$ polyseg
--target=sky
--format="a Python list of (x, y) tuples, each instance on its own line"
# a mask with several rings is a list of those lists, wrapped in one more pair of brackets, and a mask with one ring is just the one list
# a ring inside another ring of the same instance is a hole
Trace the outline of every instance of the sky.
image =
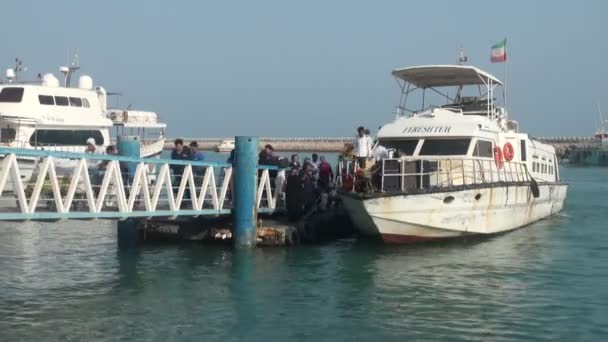
[(0, 60), (2, 70), (12, 66), (15, 57), (21, 58), (29, 71), (22, 77), (34, 79), (37, 73), (53, 72), (59, 77), (58, 66), (66, 64), (68, 48), (79, 48), (81, 73), (92, 76), (95, 84), (123, 94), (119, 99), (111, 99), (110, 104), (157, 112), (168, 125), (170, 137), (225, 137), (239, 135), (281, 136), (351, 136), (358, 125), (375, 128), (393, 119), (392, 112), (399, 99), (399, 89), (391, 74), (391, 69), (422, 64), (449, 64), (457, 62), (458, 49), (462, 45), (471, 63), (503, 79), (504, 65), (489, 63), (490, 46), (507, 36), (508, 70), (507, 92), (510, 117), (519, 121), (521, 130), (536, 136), (589, 136), (598, 126), (597, 102), (601, 103), (608, 114), (607, 25), (608, 1), (354, 1), (264, 1), (113, 1), (55, 1), (3, 0), (0, 6), (4, 31)]

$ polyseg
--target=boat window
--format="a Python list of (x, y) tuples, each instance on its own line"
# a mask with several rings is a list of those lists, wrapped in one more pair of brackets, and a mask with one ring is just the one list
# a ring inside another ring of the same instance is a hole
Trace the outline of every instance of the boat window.
[(16, 132), (14, 128), (1, 128), (0, 131), (0, 142), (2, 142), (6, 143), (11, 142), (15, 140)]
[(53, 96), (45, 95), (38, 95), (39, 103), (43, 105), (53, 105), (55, 104)]
[(492, 142), (491, 141), (483, 140), (477, 140), (477, 142), (475, 148), (473, 152), (473, 156), (478, 157), (482, 157), (493, 158)]
[(71, 106), (80, 107), (82, 107), (82, 100), (81, 98), (73, 97), (69, 97), (69, 101)]
[(418, 155), (424, 156), (435, 155), (466, 155), (470, 144), (471, 139), (465, 139), (425, 139), (425, 140)]
[(19, 103), (22, 101), (24, 90), (24, 88), (18, 87), (4, 87), (0, 92), (0, 102), (9, 103)]
[(382, 139), (381, 139), (378, 144), (388, 149), (394, 149), (398, 155), (395, 157), (402, 156), (409, 156), (413, 155), (419, 140), (418, 139), (410, 140), (394, 140), (390, 139), (386, 140)]
[(90, 106), (89, 102), (87, 98), (82, 98), (82, 103), (85, 108), (90, 108)]
[(85, 146), (87, 138), (94, 138), (98, 145), (104, 145), (104, 140), (101, 131), (97, 130), (60, 130), (38, 129), (32, 135), (29, 140), (29, 141), (32, 146), (52, 145), (66, 145)]
[(67, 97), (59, 96), (55, 96), (55, 101), (56, 105), (61, 106), (67, 106), (69, 105), (69, 101)]
[(533, 162), (532, 165), (533, 172), (537, 172), (537, 163), (535, 162)]
[(520, 146), (521, 150), (520, 153), (521, 157), (521, 161), (525, 161), (527, 160), (526, 151), (526, 140), (521, 140), (520, 142)]

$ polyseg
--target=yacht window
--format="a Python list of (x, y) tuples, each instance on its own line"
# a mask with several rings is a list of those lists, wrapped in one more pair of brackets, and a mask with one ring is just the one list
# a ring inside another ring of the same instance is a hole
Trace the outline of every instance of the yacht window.
[(87, 98), (82, 98), (82, 103), (85, 108), (89, 108), (90, 106), (89, 102)]
[(91, 137), (95, 139), (97, 145), (104, 145), (104, 140), (101, 131), (97, 130), (60, 130), (38, 129), (32, 135), (29, 140), (29, 141), (32, 146), (54, 145), (65, 145), (86, 146), (86, 140)]
[(423, 144), (419, 153), (420, 156), (428, 155), (466, 155), (470, 144), (471, 139), (425, 139)]
[(69, 101), (67, 97), (59, 96), (55, 96), (55, 101), (56, 105), (61, 106), (67, 106), (69, 105)]
[(418, 143), (417, 139), (413, 140), (380, 140), (378, 144), (388, 149), (394, 149), (398, 155), (403, 156), (411, 156), (414, 152)]
[(40, 104), (45, 105), (53, 105), (55, 104), (53, 96), (45, 95), (38, 95), (39, 101)]
[(537, 172), (537, 163), (535, 162), (532, 163), (533, 172)]
[(477, 142), (475, 148), (473, 152), (473, 156), (478, 157), (494, 158), (493, 157), (492, 143), (491, 141), (483, 140), (477, 140)]
[(16, 132), (14, 128), (1, 128), (0, 131), (0, 142), (2, 142), (6, 143), (11, 142), (15, 140)]
[(73, 97), (69, 97), (69, 101), (71, 106), (80, 107), (82, 107), (82, 100), (81, 98)]
[(19, 103), (22, 101), (24, 90), (24, 88), (18, 87), (4, 87), (0, 92), (0, 102), (9, 103)]
[(521, 161), (525, 161), (527, 160), (526, 151), (526, 140), (521, 140), (520, 144), (521, 150), (520, 154), (521, 156)]

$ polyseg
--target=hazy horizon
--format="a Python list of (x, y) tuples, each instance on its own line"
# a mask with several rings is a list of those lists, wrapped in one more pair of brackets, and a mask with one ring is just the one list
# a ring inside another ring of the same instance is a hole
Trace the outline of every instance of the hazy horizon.
[(521, 130), (537, 136), (590, 136), (599, 125), (597, 106), (598, 100), (608, 111), (608, 94), (603, 83), (608, 77), (603, 61), (608, 52), (602, 21), (608, 12), (608, 2), (588, 1), (582, 6), (576, 3), (505, 1), (354, 2), (350, 1), (291, 3), (280, 1), (199, 3), (186, 1), (134, 3), (110, 0), (102, 4), (72, 1), (47, 2), (13, 1), (3, 4), (5, 27), (13, 28), (0, 55), (0, 66), (4, 69), (12, 66), (15, 57), (21, 58), (29, 69), (25, 76), (33, 80), (37, 73), (53, 72), (58, 76), (58, 67), (66, 63), (68, 48), (80, 48), (81, 74), (91, 75), (96, 85), (104, 86), (108, 91), (123, 92), (119, 105), (158, 112), (168, 124), (170, 136), (217, 137), (240, 135), (285, 136), (352, 136), (359, 125), (375, 128), (390, 120), (400, 91), (390, 73), (393, 68), (422, 64), (452, 64), (456, 62), (459, 45), (464, 46), (469, 62), (503, 79), (503, 64), (490, 64), (490, 46), (507, 36), (509, 110), (511, 117), (519, 121)]

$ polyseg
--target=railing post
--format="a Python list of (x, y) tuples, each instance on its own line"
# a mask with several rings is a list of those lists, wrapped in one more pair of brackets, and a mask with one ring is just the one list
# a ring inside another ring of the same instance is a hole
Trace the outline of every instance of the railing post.
[(238, 136), (235, 139), (234, 178), (233, 210), (234, 230), (234, 242), (236, 247), (254, 247), (256, 242), (257, 209), (255, 204), (257, 185), (257, 169), (258, 163), (257, 159), (258, 137)]
[[(122, 248), (130, 248), (135, 246), (137, 242), (137, 233), (136, 228), (137, 224), (137, 220), (133, 219), (127, 219), (122, 221), (117, 221), (117, 238), (118, 246)], [(117, 143), (117, 148), (120, 156), (136, 157), (140, 158), (140, 143), (137, 136), (118, 136)], [(128, 171), (131, 176), (134, 172), (137, 163), (129, 163)], [(117, 189), (117, 191), (124, 191), (124, 189)]]

